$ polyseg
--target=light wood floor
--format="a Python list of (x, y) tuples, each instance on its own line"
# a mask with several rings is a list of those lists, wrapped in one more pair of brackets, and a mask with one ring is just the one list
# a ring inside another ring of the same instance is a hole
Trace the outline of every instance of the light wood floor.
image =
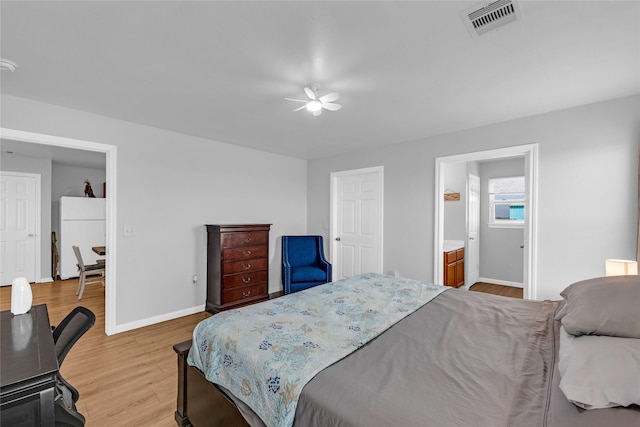
[(479, 282), (471, 286), (469, 290), (472, 291), (480, 292), (509, 297), (523, 299), (523, 289), (515, 287), (494, 284)]
[[(107, 337), (104, 332), (104, 288), (99, 284), (87, 284), (82, 301), (78, 301), (75, 295), (77, 279), (32, 285), (33, 304), (47, 304), (51, 324), (56, 325), (78, 304), (93, 310), (97, 317), (96, 325), (78, 341), (64, 361), (61, 372), (64, 377), (79, 390), (81, 395), (77, 405), (79, 410), (86, 418), (88, 427), (97, 426), (159, 426), (175, 427), (174, 414), (176, 406), (177, 375), (176, 356), (172, 349), (174, 344), (190, 339), (193, 328), (200, 321), (208, 317), (207, 313), (201, 313)], [(522, 298), (522, 289), (498, 285), (478, 283), (472, 286), (470, 290)], [(9, 310), (11, 286), (0, 287), (0, 310)]]
[[(86, 426), (158, 426), (175, 427), (174, 414), (176, 406), (177, 374), (176, 356), (172, 349), (173, 344), (190, 339), (194, 326), (209, 315), (205, 312), (111, 336), (105, 336), (104, 311), (104, 288), (99, 284), (90, 284), (86, 286), (83, 298), (80, 302), (75, 295), (77, 279), (32, 285), (33, 304), (47, 304), (51, 324), (56, 325), (78, 304), (93, 310), (97, 317), (96, 325), (75, 344), (62, 365), (61, 374), (80, 391), (80, 398), (77, 404), (78, 410), (86, 417)], [(0, 287), (0, 310), (10, 310), (10, 286)]]

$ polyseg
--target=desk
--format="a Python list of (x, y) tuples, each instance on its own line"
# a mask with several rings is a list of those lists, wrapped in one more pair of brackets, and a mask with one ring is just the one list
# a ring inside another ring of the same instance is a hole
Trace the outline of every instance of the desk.
[(105, 256), (106, 254), (106, 246), (94, 246), (93, 248), (92, 246), (92, 251), (101, 256)]
[(59, 369), (46, 305), (36, 305), (27, 313), (15, 316), (9, 311), (0, 312), (1, 347), (0, 352), (1, 363), (0, 368), (0, 425), (5, 426), (15, 425), (26, 426), (54, 426), (54, 395), (55, 379)]

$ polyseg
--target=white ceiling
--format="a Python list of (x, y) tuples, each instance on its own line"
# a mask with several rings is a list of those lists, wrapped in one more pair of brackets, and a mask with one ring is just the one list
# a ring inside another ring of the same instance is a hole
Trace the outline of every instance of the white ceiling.
[(0, 156), (12, 156), (16, 155), (26, 157), (32, 157), (51, 160), (52, 163), (57, 164), (75, 166), (80, 166), (89, 168), (106, 169), (106, 157), (104, 153), (74, 149), (60, 147), (33, 143), (27, 143), (3, 139), (0, 139)]
[[(469, 35), (458, 13), (476, 2), (462, 1), (297, 1), (135, 1), (46, 2), (1, 0), (1, 56), (19, 64), (16, 73), (2, 72), (1, 93), (27, 98), (215, 140), (306, 159), (337, 155), (348, 151), (397, 143), (535, 114), (640, 93), (640, 1), (522, 1), (523, 19), (475, 40)], [(338, 91), (343, 109), (314, 117), (307, 111), (291, 112), (300, 105), (283, 99), (303, 97), (302, 88), (310, 83), (319, 86), (321, 94)]]

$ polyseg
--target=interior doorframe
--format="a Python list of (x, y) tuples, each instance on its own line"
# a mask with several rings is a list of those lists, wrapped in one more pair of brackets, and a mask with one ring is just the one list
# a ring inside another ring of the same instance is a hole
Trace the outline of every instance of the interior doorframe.
[(109, 196), (106, 200), (106, 245), (108, 249), (106, 256), (105, 307), (105, 334), (110, 335), (116, 333), (116, 290), (117, 232), (117, 146), (84, 140), (55, 136), (0, 127), (0, 138), (9, 140), (74, 149), (104, 153), (106, 158), (106, 180), (109, 184)]
[[(467, 171), (466, 176), (466, 190), (465, 198), (467, 206), (465, 208), (466, 226), (466, 230), (465, 237), (468, 241), (469, 237), (469, 233), (470, 211), (469, 207), (470, 191), (470, 181), (472, 176), (476, 178), (480, 181), (479, 175), (473, 174)], [(473, 251), (465, 249), (465, 262), (464, 260), (465, 269), (464, 273), (465, 283), (471, 285), (471, 281), (469, 279), (470, 275), (469, 271), (471, 266), (471, 262), (467, 262), (467, 255)], [(480, 202), (481, 194), (480, 190), (478, 190), (480, 194), (478, 196), (477, 217), (478, 215), (477, 221), (478, 223), (476, 232), (479, 236), (480, 228)], [(477, 273), (476, 277), (479, 277), (479, 265), (478, 263)], [(478, 254), (475, 255), (479, 257), (479, 252)], [(476, 235), (476, 240), (478, 237)]]
[[(337, 201), (337, 182), (340, 177), (355, 175), (359, 175), (371, 173), (377, 173), (379, 189), (379, 194), (378, 207), (379, 213), (378, 236), (378, 272), (382, 273), (384, 264), (383, 257), (383, 251), (384, 197), (384, 166), (377, 166), (375, 167), (364, 168), (337, 172), (332, 172), (330, 176), (330, 235), (329, 254), (332, 264), (335, 264), (334, 260), (335, 246), (335, 238), (339, 233), (335, 229), (337, 221), (338, 210)], [(336, 270), (333, 268), (332, 276)]]
[(34, 233), (36, 237), (35, 240), (34, 279), (36, 283), (42, 283), (47, 281), (42, 278), (42, 273), (41, 264), (42, 260), (41, 255), (42, 246), (41, 225), (42, 217), (41, 184), (42, 178), (41, 174), (9, 171), (0, 171), (0, 175), (8, 175), (24, 177), (34, 178), (35, 182), (35, 204), (34, 208), (35, 212), (35, 228)]
[(445, 180), (444, 174), (446, 165), (450, 163), (477, 161), (506, 158), (518, 156), (524, 156), (525, 162), (525, 178), (528, 194), (528, 214), (525, 219), (524, 230), (524, 272), (523, 276), (524, 298), (535, 300), (537, 296), (537, 253), (538, 227), (537, 223), (538, 211), (538, 143), (529, 144), (436, 158), (435, 171), (434, 254), (434, 283), (443, 285), (443, 277), (444, 211), (444, 190)]

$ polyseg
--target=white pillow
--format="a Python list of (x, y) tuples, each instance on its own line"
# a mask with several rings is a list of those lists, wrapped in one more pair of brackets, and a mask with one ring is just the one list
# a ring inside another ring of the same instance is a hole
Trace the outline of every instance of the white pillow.
[(568, 333), (561, 326), (558, 368), (561, 376), (560, 388), (570, 402), (585, 409), (595, 409), (640, 404), (640, 339), (590, 335), (574, 336)]

